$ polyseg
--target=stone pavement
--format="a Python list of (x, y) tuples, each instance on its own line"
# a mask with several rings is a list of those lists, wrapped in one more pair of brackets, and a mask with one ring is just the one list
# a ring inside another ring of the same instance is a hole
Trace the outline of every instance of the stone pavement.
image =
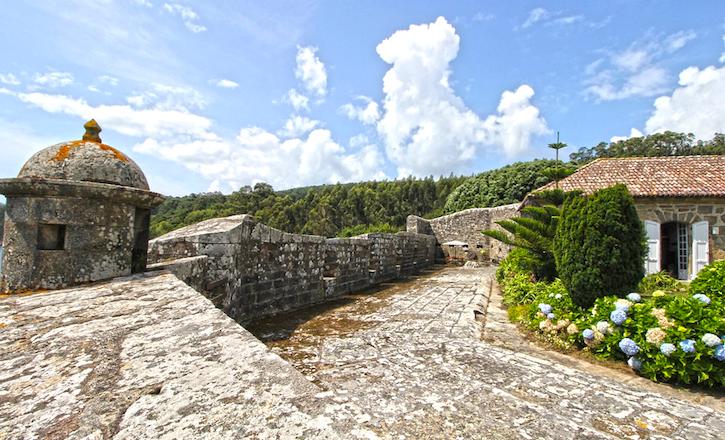
[(631, 375), (559, 358), (515, 338), (501, 338), (495, 324), (505, 324), (495, 312), (496, 292), (490, 293), (492, 269), (447, 268), (405, 283), (396, 283), (376, 293), (361, 293), (332, 303), (259, 323), (252, 331), (266, 339), (274, 339), (288, 327), (291, 337), (268, 342), (273, 351), (213, 306), (211, 302), (169, 273), (151, 273), (67, 290), (0, 297), (0, 439), (232, 439), (376, 439), (635, 438), (721, 439), (725, 430), (725, 404), (716, 398), (675, 390)]
[[(532, 346), (522, 338), (500, 337), (516, 329), (507, 325), (494, 289), (491, 313), (487, 315), (493, 269), (449, 268), (416, 280), (390, 293), (383, 291), (374, 295), (358, 295), (352, 302), (314, 311), (308, 316), (279, 317), (275, 323), (260, 323), (251, 330), (325, 391), (318, 395), (319, 405), (331, 425), (346, 437), (411, 439), (426, 438), (496, 439), (522, 438), (583, 439), (648, 438), (721, 439), (725, 437), (725, 406), (722, 399), (673, 389), (633, 375), (554, 355)], [(289, 324), (291, 337), (283, 339), (272, 328), (282, 329)], [(487, 342), (481, 340), (480, 328), (485, 328)]]

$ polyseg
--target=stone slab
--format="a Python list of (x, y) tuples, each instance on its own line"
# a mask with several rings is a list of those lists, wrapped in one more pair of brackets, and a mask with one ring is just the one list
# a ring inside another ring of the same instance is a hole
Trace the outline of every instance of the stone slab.
[(193, 438), (216, 439), (239, 438), (337, 438), (326, 417), (314, 413), (317, 409), (309, 403), (320, 390), (201, 295), (170, 274), (164, 272), (114, 280), (110, 282), (66, 290), (0, 297), (0, 439), (82, 439)]

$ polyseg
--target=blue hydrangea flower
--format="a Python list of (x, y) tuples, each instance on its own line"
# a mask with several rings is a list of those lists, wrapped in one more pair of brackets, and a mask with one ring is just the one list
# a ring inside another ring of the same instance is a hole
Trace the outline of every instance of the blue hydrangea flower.
[(628, 338), (624, 338), (618, 343), (619, 347), (622, 352), (629, 356), (634, 356), (639, 352), (639, 348), (637, 344), (632, 340)]
[(680, 342), (679, 345), (683, 352), (687, 353), (691, 353), (695, 352), (695, 341), (691, 339), (687, 339)]
[(709, 347), (713, 347), (721, 344), (722, 343), (720, 338), (716, 335), (711, 333), (707, 333), (703, 335), (701, 339), (704, 344)]
[(547, 315), (550, 313), (552, 313), (553, 309), (551, 305), (543, 303), (540, 303), (538, 306), (539, 310), (545, 315)]
[(692, 296), (694, 297), (693, 298), (697, 299), (706, 305), (709, 305), (711, 301), (710, 298), (703, 294), (696, 294)]
[(589, 329), (585, 329), (582, 333), (582, 337), (586, 340), (590, 340), (594, 338), (594, 334), (593, 330)]
[(660, 345), (660, 352), (664, 355), (668, 357), (677, 350), (676, 346), (674, 344), (668, 343), (664, 343)]
[(548, 319), (552, 320), (556, 318), (556, 315), (553, 313), (548, 313), (547, 316)]
[(642, 363), (638, 358), (634, 357), (630, 357), (627, 362), (630, 367), (634, 370), (640, 370), (642, 366)]
[(641, 295), (635, 292), (631, 292), (633, 293), (629, 293), (626, 297), (629, 301), (636, 302), (642, 301), (641, 300)]
[(725, 361), (725, 345), (720, 344), (716, 347), (714, 351), (713, 356), (716, 360), (721, 361)]
[(622, 325), (627, 318), (627, 314), (624, 310), (620, 309), (616, 309), (610, 313), (610, 319), (617, 325)]
[(632, 304), (631, 302), (625, 299), (619, 299), (615, 301), (615, 309), (624, 310), (625, 312), (629, 312), (630, 307)]

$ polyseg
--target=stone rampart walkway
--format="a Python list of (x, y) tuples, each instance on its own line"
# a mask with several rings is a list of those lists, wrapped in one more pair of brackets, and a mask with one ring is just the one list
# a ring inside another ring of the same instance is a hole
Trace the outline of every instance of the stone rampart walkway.
[(168, 273), (151, 273), (67, 290), (0, 297), (0, 439), (339, 439), (505, 439), (646, 438), (718, 439), (725, 430), (725, 406), (721, 400), (656, 385), (633, 375), (584, 364), (540, 350), (506, 330), (495, 291), (489, 295), (492, 270), (448, 268), (405, 283), (397, 283), (375, 294), (363, 294), (273, 320), (251, 329), (258, 337), (271, 338), (288, 324), (294, 331), (291, 337), (267, 343), (276, 354), (216, 308), (207, 299)]
[[(725, 414), (722, 399), (676, 391), (624, 372), (609, 373), (609, 369), (550, 355), (520, 339), (500, 337), (515, 328), (506, 325), (495, 295), (487, 316), (492, 269), (450, 268), (412, 282), (395, 292), (360, 297), (353, 303), (322, 311), (306, 322), (294, 321), (296, 328), (290, 338), (269, 342), (272, 349), (290, 361), (313, 382), (325, 390), (317, 395), (319, 408), (333, 427), (345, 437), (413, 439), (429, 438), (464, 439), (478, 438), (583, 439), (648, 438), (720, 439), (725, 435)], [(251, 330), (259, 336), (274, 339), (273, 335), (262, 325)], [(485, 330), (489, 342), (481, 340), (480, 328)]]

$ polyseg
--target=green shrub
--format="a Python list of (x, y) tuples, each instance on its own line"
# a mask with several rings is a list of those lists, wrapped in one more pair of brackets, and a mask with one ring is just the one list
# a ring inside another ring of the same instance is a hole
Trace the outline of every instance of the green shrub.
[(572, 297), (573, 302), (582, 307), (590, 307), (598, 297), (610, 294), (621, 296), (634, 290), (644, 274), (645, 237), (642, 225), (637, 215), (632, 198), (624, 185), (617, 185), (598, 191), (590, 196), (572, 195), (565, 200), (554, 240), (554, 252), (558, 274)]
[(721, 260), (712, 263), (701, 270), (696, 277), (690, 284), (690, 289), (693, 294), (703, 294), (707, 296), (711, 299), (720, 298), (725, 298), (725, 260)]
[(650, 274), (644, 277), (639, 283), (636, 291), (645, 295), (650, 295), (655, 291), (659, 290), (666, 291), (672, 291), (680, 289), (683, 283), (672, 277), (667, 271), (661, 271), (661, 272)]
[(531, 277), (528, 275), (519, 273), (508, 278), (502, 288), (503, 303), (506, 305), (514, 305), (530, 303), (536, 296), (536, 288), (537, 283), (532, 282)]
[(533, 271), (533, 267), (535, 263), (530, 254), (524, 249), (518, 248), (514, 248), (509, 253), (500, 263), (496, 272), (496, 279), (501, 285), (505, 279), (516, 274), (526, 274), (531, 275)]

